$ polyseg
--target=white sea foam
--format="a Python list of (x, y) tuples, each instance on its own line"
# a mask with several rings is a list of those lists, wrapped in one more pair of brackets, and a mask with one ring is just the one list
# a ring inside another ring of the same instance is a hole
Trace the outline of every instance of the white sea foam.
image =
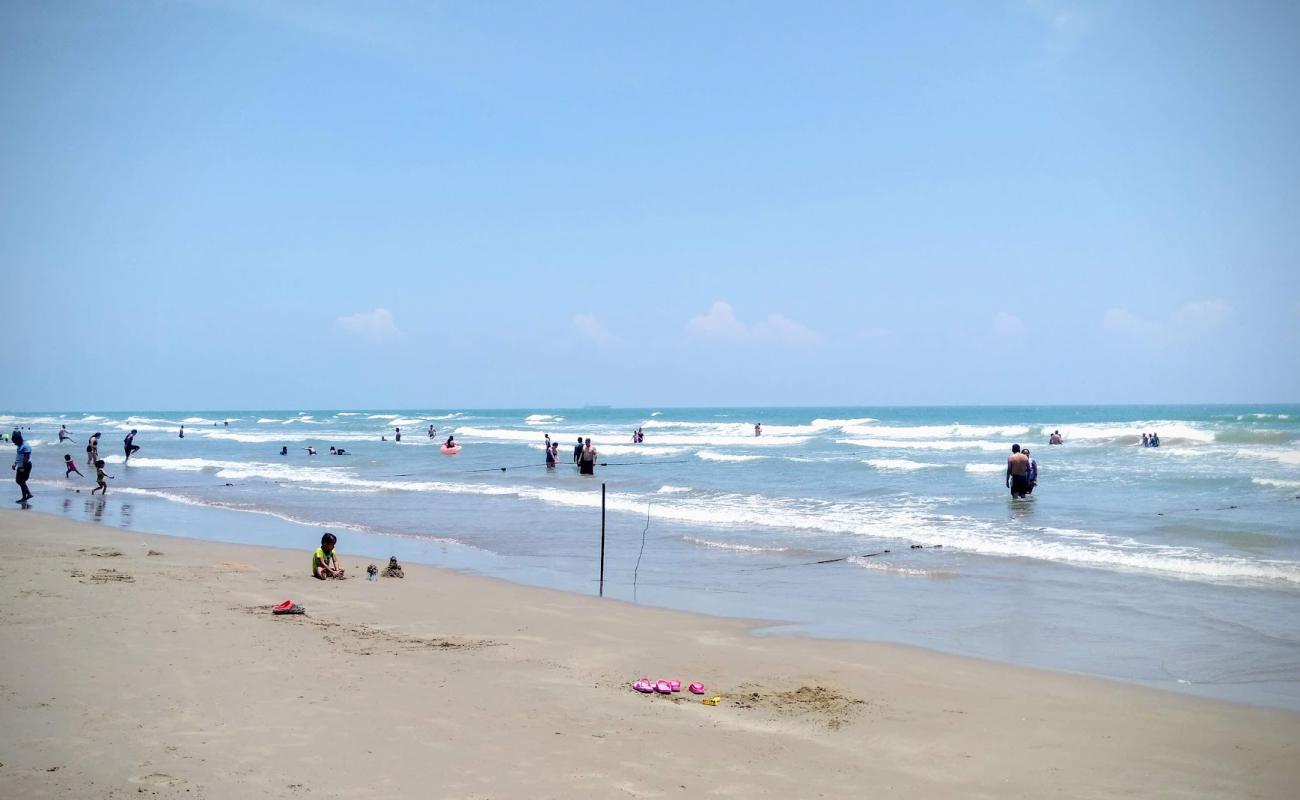
[(1287, 480), (1255, 477), (1251, 480), (1256, 485), (1274, 488), (1288, 489), (1289, 490), (1300, 489), (1300, 480)]
[(564, 421), (565, 417), (543, 414), (533, 414), (525, 418), (525, 423), (532, 425), (550, 424)]
[(696, 453), (696, 457), (706, 461), (738, 463), (759, 460), (767, 458), (767, 456), (759, 455), (746, 455), (723, 453), (707, 450), (701, 450)]
[(964, 466), (965, 472), (979, 474), (988, 474), (1004, 472), (1006, 468), (1005, 465), (984, 463), (971, 463)]
[(421, 426), (425, 420), (421, 418), (405, 418), (397, 417), (390, 420), (387, 424), (388, 426), (397, 427), (412, 427)]
[(381, 419), (386, 420), (397, 419), (401, 416), (397, 414), (376, 414), (374, 415), (370, 415), (366, 418), (369, 419), (376, 420)]
[[(1035, 559), (1080, 566), (1141, 571), (1209, 581), (1278, 581), (1300, 586), (1300, 562), (1215, 556), (1195, 548), (1149, 544), (1093, 532), (1043, 528), (1023, 529), (968, 517), (939, 515), (848, 500), (834, 501), (717, 492), (649, 494), (617, 492), (607, 497), (610, 511), (641, 516), (654, 497), (654, 518), (723, 528), (821, 532), (847, 534), (883, 541), (942, 542), (947, 550), (991, 556)], [(329, 486), (388, 491), (453, 493), (516, 498), (559, 506), (598, 508), (601, 502), (600, 492), (581, 489), (441, 481), (359, 479), (344, 469), (301, 467), (279, 464), (161, 459), (174, 469), (216, 468), (219, 479), (262, 478), (302, 485)], [(151, 466), (142, 458), (140, 466)]]
[(849, 425), (841, 429), (848, 435), (888, 439), (922, 440), (943, 439), (965, 439), (987, 437), (1001, 437), (1012, 439), (1025, 436), (1030, 430), (1025, 426), (996, 426), (953, 424), (951, 425), (917, 426), (854, 425)]
[[(755, 437), (751, 436), (729, 437), (719, 435), (658, 433), (647, 436), (646, 443), (640, 447), (661, 446), (692, 447), (707, 446), (766, 447), (801, 444), (807, 441), (807, 437)], [(475, 439), (499, 443), (522, 442), (539, 442), (542, 431), (505, 428), (483, 428), (472, 426), (456, 428), (458, 438)], [(630, 431), (601, 433), (593, 432), (589, 435), (598, 449), (630, 442)], [(567, 435), (556, 433), (553, 438), (562, 443)]]
[(904, 459), (869, 459), (861, 462), (878, 470), (895, 471), (914, 471), (929, 468), (942, 467), (942, 464), (912, 461)]
[(657, 490), (656, 494), (675, 494), (686, 493), (692, 491), (691, 487), (687, 487), (668, 485), (663, 485)]
[(733, 542), (723, 542), (686, 535), (681, 537), (685, 542), (710, 548), (727, 550), (739, 552), (770, 553), (786, 552), (790, 549), (786, 547), (769, 547)]
[(836, 440), (837, 443), (863, 448), (878, 449), (907, 449), (948, 451), (974, 450), (993, 452), (1009, 451), (1009, 445), (999, 442), (980, 440), (906, 440), (854, 438)]

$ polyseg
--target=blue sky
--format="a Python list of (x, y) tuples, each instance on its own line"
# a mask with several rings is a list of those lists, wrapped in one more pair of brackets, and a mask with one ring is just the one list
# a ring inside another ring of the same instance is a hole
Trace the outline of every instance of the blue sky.
[(1300, 388), (1300, 4), (1259, 2), (697, 3), (137, 2), (0, 4), (0, 264), (8, 290), (9, 368), (0, 379), (0, 406), (12, 409), (81, 409), (1016, 403), (1298, 401)]

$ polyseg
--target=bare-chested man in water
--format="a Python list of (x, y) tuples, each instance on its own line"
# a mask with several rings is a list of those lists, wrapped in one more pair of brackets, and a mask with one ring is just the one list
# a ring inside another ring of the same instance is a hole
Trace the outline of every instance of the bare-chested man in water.
[(1012, 453), (1008, 458), (1006, 474), (1006, 485), (1010, 490), (1012, 498), (1022, 498), (1026, 497), (1029, 487), (1028, 475), (1030, 463), (1028, 457), (1022, 453), (1019, 444), (1013, 444)]

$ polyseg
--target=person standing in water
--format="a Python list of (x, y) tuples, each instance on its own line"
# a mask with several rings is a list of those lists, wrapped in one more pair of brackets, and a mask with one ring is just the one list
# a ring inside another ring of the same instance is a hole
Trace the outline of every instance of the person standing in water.
[(580, 467), (580, 474), (594, 476), (594, 468), (598, 455), (598, 451), (592, 444), (590, 438), (587, 438), (581, 452), (579, 465)]
[(183, 438), (185, 437), (184, 430), (184, 426), (182, 425), (179, 430), (178, 438), (184, 439)]
[(433, 439), (436, 433), (436, 430), (432, 424), (428, 427), (428, 438)]
[(25, 441), (21, 432), (15, 429), (10, 438), (11, 442), (17, 447), (16, 455), (12, 468), (15, 472), (15, 480), (21, 491), (22, 497), (15, 502), (24, 503), (34, 496), (28, 488), (27, 482), (30, 477), (32, 466), (32, 447)]
[(549, 434), (544, 445), (545, 455), (545, 465), (548, 470), (554, 470), (556, 467), (556, 452), (555, 447), (549, 439)]
[(75, 439), (71, 437), (70, 432), (66, 429), (66, 425), (62, 425), (58, 435), (58, 439), (60, 443), (67, 441), (71, 441), (75, 443)]
[(401, 442), (401, 434), (400, 427), (395, 428), (395, 442)]
[(1028, 459), (1027, 482), (1027, 494), (1032, 494), (1037, 483), (1038, 471), (1038, 466), (1036, 460), (1031, 457), (1029, 449), (1023, 449), (1022, 454)]
[(1008, 458), (1005, 483), (1013, 498), (1024, 498), (1028, 490), (1028, 480), (1029, 458), (1021, 452), (1020, 444), (1013, 444), (1012, 453)]
[(90, 438), (86, 447), (87, 455), (87, 463), (89, 468), (93, 468), (96, 460), (98, 460), (98, 445), (101, 432), (96, 432)]
[(762, 428), (761, 423), (757, 423), (754, 427), (754, 434), (756, 438), (762, 435)]
[(137, 429), (132, 429), (128, 435), (124, 439), (124, 450), (125, 454), (124, 465), (128, 462), (132, 454), (139, 451), (141, 448), (133, 443), (133, 439), (137, 433)]

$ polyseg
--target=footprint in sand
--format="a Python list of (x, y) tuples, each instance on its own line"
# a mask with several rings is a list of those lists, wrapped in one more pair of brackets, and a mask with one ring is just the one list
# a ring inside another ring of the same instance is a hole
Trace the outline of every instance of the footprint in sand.
[(185, 779), (159, 772), (155, 772), (147, 775), (134, 777), (129, 779), (131, 783), (136, 784), (158, 787), (173, 788), (187, 785), (189, 783)]

